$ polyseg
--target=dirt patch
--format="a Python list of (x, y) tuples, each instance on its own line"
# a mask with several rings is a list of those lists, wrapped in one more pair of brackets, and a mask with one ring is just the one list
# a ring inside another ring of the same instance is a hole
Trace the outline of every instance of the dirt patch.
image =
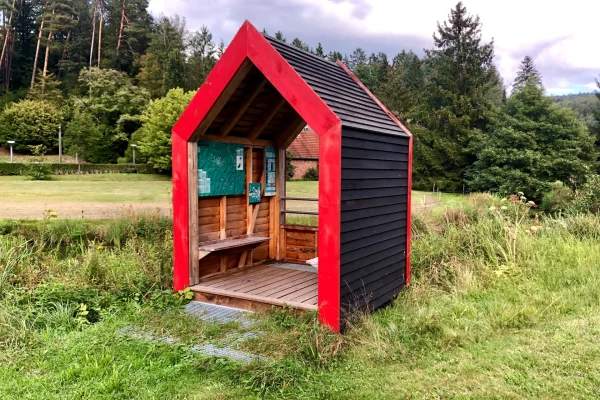
[(165, 216), (172, 216), (172, 207), (170, 203), (166, 202), (122, 203), (82, 202), (46, 202), (40, 201), (38, 202), (2, 202), (0, 205), (0, 219), (43, 219), (49, 210), (56, 213), (58, 218), (100, 219), (115, 218), (133, 213), (158, 213)]

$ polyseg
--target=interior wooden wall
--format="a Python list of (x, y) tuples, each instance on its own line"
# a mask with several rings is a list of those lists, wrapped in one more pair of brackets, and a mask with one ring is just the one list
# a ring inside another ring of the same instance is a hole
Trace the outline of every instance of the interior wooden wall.
[(286, 225), (282, 228), (285, 233), (282, 240), (285, 241), (282, 243), (284, 250), (283, 258), (287, 261), (303, 264), (308, 260), (317, 257), (318, 251), (318, 228), (316, 227), (300, 226)]
[[(205, 198), (199, 196), (198, 203), (198, 243), (221, 239), (220, 229), (223, 225), (221, 209), (222, 199), (218, 197)], [(246, 194), (237, 196), (226, 196), (226, 212), (225, 237), (229, 238), (247, 235), (249, 211)], [(212, 254), (199, 261), (198, 265), (200, 278), (204, 276), (238, 267), (239, 261), (246, 249), (229, 250), (225, 257), (221, 254)], [(269, 237), (270, 210), (269, 205), (269, 197), (262, 196), (253, 233), (255, 236)], [(261, 182), (264, 190), (264, 148), (252, 148), (252, 182)], [(269, 258), (269, 242), (266, 242), (249, 253), (245, 265), (250, 265), (259, 263)]]
[[(254, 235), (262, 237), (269, 237), (269, 225), (270, 217), (269, 212), (269, 199), (271, 198), (263, 195), (261, 201), (254, 230)], [(252, 182), (261, 182), (264, 194), (264, 179), (263, 175), (264, 169), (264, 149), (260, 148), (254, 148), (252, 153), (253, 157), (253, 161)], [(255, 249), (252, 253), (252, 260), (254, 263), (262, 261), (269, 258), (269, 242), (266, 242)]]

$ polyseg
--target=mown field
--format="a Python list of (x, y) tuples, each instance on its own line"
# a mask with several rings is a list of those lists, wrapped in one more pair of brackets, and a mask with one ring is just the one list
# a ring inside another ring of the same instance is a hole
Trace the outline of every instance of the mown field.
[[(239, 349), (264, 356), (266, 361), (247, 364), (201, 355), (190, 350), (197, 343), (215, 343), (249, 330), (237, 324), (215, 325), (186, 315), (181, 310), (186, 297), (171, 295), (172, 235), (170, 219), (159, 215), (131, 216), (126, 219), (88, 221), (84, 220), (4, 221), (0, 223), (0, 399), (136, 398), (237, 399), (243, 398), (340, 399), (411, 398), (426, 399), (595, 398), (600, 386), (600, 245), (600, 216), (580, 215), (567, 218), (537, 215), (532, 209), (486, 195), (473, 195), (464, 200), (449, 199), (449, 205), (413, 213), (412, 285), (391, 305), (371, 315), (356, 314), (345, 335), (333, 335), (315, 323), (314, 315), (295, 316), (287, 311), (256, 316), (261, 337), (238, 344)], [(133, 326), (157, 336), (179, 337), (175, 345), (124, 334), (122, 329)]]

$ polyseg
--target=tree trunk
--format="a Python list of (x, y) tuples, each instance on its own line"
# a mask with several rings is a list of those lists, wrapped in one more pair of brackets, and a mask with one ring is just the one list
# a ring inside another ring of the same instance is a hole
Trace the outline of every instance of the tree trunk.
[(95, 39), (96, 21), (96, 3), (92, 1), (92, 12), (93, 16), (92, 20), (92, 32), (91, 45), (90, 52), (89, 69), (91, 72), (94, 50)]
[(67, 50), (71, 35), (72, 30), (69, 30), (66, 39), (65, 44), (61, 58), (61, 61), (64, 61), (66, 57), (67, 53)]
[(99, 8), (100, 14), (99, 24), (98, 41), (98, 54), (97, 59), (98, 57), (97, 63), (99, 69), (101, 66), (101, 60), (102, 40), (103, 16), (103, 0), (99, 0), (100, 6), (100, 10)]
[(6, 52), (6, 48), (8, 43), (9, 35), (9, 30), (10, 28), (12, 34), (11, 24), (12, 24), (13, 11), (15, 6), (16, 0), (13, 0), (11, 9), (8, 21), (8, 26), (5, 30), (5, 34), (4, 41), (1, 54), (0, 55), (0, 69), (4, 63), (4, 57)]
[(11, 49), (12, 45), (13, 31), (12, 26), (12, 22), (13, 14), (15, 7), (16, 0), (13, 0), (9, 17), (8, 21), (8, 25), (5, 30), (5, 34), (4, 41), (0, 58), (0, 68), (3, 72), (2, 76), (3, 86), (7, 90), (9, 86), (8, 79), (9, 57), (7, 56), (5, 60), (5, 55), (7, 55), (7, 49)]
[[(45, 15), (46, 14), (43, 14), (40, 26), (37, 43), (35, 55), (34, 60), (31, 84), (30, 88), (33, 89), (35, 82), (38, 60), (40, 46), (45, 19)], [(44, 9), (44, 13), (48, 5), (48, 0), (46, 0)]]
[[(49, 54), (51, 47), (51, 42), (53, 33), (51, 29), (48, 35), (46, 46), (44, 65), (43, 70), (43, 78), (46, 78), (47, 74), (47, 70), (48, 64)], [(41, 92), (42, 96), (44, 95), (45, 83), (45, 79), (43, 79), (42, 82), (42, 88)], [(55, 13), (55, 10), (53, 10), (52, 15), (56, 14)]]
[(117, 63), (118, 61), (119, 52), (123, 35), (125, 18), (126, 6), (126, 0), (123, 0), (122, 4), (121, 15), (121, 19), (118, 38), (116, 52)]

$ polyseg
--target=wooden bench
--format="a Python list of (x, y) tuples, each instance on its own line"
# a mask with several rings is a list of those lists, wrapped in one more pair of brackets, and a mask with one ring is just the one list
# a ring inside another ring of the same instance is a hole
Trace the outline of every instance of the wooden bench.
[(269, 240), (269, 237), (261, 237), (250, 235), (243, 236), (204, 242), (199, 243), (199, 260), (200, 260), (212, 253), (241, 248), (254, 248)]

